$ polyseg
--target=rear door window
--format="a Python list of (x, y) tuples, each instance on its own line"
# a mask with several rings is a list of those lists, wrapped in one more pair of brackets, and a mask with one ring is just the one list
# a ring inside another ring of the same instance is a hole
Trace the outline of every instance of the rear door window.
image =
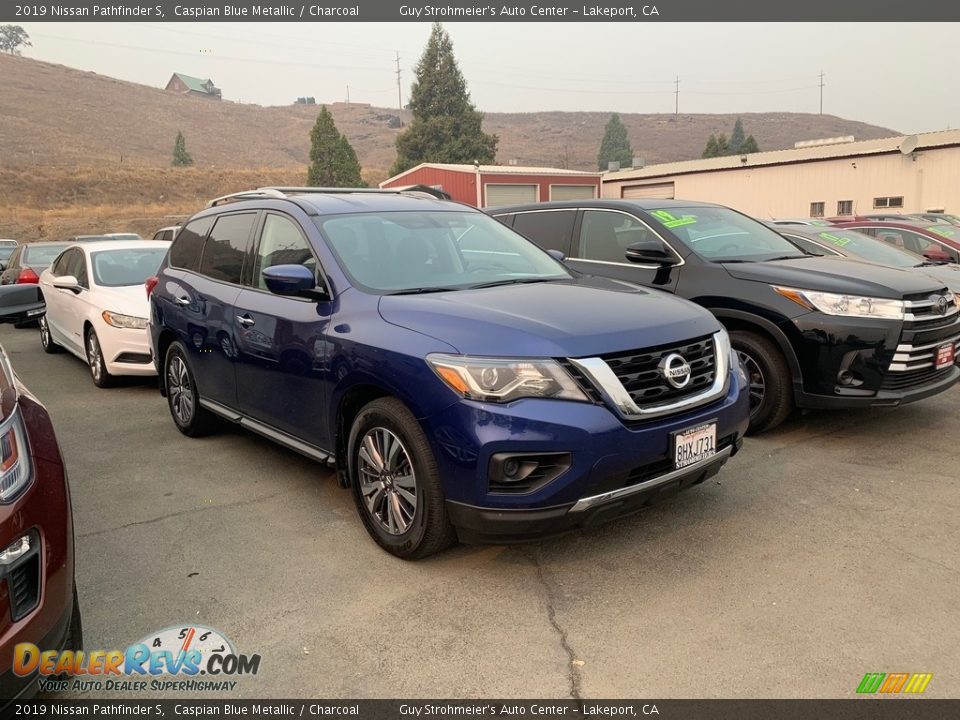
[(240, 285), (242, 275), (243, 263), (251, 233), (257, 217), (257, 213), (239, 213), (220, 216), (216, 221), (204, 245), (199, 270), (201, 274), (216, 280)]
[(174, 267), (186, 270), (198, 271), (199, 264), (205, 238), (216, 217), (204, 217), (190, 222), (185, 227), (171, 247), (170, 254), (170, 264)]
[(557, 250), (565, 254), (570, 254), (570, 246), (572, 231), (576, 215), (576, 210), (542, 211), (519, 213), (515, 216), (513, 224), (514, 229), (543, 248), (549, 250)]

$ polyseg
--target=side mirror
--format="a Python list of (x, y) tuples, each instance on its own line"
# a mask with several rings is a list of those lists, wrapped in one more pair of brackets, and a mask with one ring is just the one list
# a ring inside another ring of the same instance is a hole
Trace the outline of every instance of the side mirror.
[(664, 266), (672, 266), (677, 264), (676, 257), (669, 253), (662, 243), (657, 240), (650, 239), (633, 243), (626, 248), (625, 256), (628, 261), (636, 263), (657, 265)]
[(325, 289), (317, 287), (314, 272), (303, 265), (291, 264), (270, 266), (261, 272), (268, 290), (275, 294), (285, 296), (301, 296), (312, 297), (316, 299), (327, 299), (328, 295)]
[(45, 313), (45, 304), (39, 286), (32, 284), (15, 284), (0, 286), (0, 323), (20, 323), (35, 319)]
[(554, 249), (550, 249), (546, 252), (553, 258), (562, 263), (565, 262), (567, 256), (561, 251)]
[(64, 276), (57, 276), (53, 278), (52, 283), (55, 288), (69, 290), (78, 293), (82, 290), (76, 277), (71, 275), (66, 275)]

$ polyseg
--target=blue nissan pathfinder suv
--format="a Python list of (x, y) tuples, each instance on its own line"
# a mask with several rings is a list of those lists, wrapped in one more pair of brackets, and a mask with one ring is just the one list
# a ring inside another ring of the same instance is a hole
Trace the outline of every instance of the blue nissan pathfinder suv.
[(153, 354), (174, 423), (185, 436), (201, 435), (218, 419), (232, 421), (303, 454), (336, 467), (341, 484), (351, 488), (360, 517), (373, 540), (403, 559), (425, 557), (459, 540), (501, 542), (538, 537), (624, 515), (712, 476), (740, 447), (750, 416), (745, 377), (724, 329), (709, 312), (689, 302), (626, 282), (580, 275), (514, 231), (477, 210), (421, 192), (264, 188), (219, 198), (184, 224), (157, 276), (147, 281)]

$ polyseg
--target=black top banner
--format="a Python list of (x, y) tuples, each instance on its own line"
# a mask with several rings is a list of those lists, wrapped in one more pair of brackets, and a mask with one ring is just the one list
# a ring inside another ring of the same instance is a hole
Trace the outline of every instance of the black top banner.
[(39, 0), (35, 2), (0, 0), (0, 22), (125, 21), (221, 22), (225, 21), (334, 22), (622, 22), (751, 22), (774, 21), (807, 22), (960, 22), (960, 3), (941, 0), (912, 0), (905, 2), (890, 0), (788, 0), (784, 2), (765, 0), (648, 0), (644, 2), (549, 0), (539, 2), (507, 3), (475, 1), (425, 2), (402, 0), (350, 0), (316, 3), (245, 0), (141, 0)]

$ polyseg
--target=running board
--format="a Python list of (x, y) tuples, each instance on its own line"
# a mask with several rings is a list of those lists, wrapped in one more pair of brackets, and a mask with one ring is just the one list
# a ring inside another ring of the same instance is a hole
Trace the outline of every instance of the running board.
[(284, 432), (256, 420), (214, 401), (200, 397), (199, 404), (206, 409), (231, 422), (238, 424), (245, 429), (252, 431), (316, 461), (324, 463), (331, 467), (335, 466), (335, 458), (332, 453), (304, 442)]

